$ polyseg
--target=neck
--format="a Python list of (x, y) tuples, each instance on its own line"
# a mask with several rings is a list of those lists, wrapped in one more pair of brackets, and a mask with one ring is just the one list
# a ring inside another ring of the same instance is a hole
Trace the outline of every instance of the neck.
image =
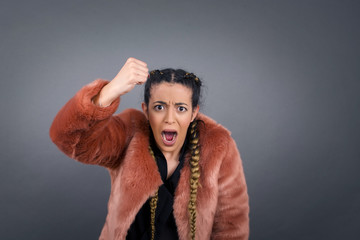
[(180, 150), (181, 149), (177, 149), (177, 150), (169, 152), (165, 151), (162, 151), (163, 154), (167, 161), (177, 161), (179, 160)]

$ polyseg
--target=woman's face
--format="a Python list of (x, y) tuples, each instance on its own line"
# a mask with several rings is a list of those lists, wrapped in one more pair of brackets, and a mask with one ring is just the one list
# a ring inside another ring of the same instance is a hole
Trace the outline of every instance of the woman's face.
[(198, 106), (194, 109), (192, 109), (192, 90), (184, 85), (176, 83), (170, 83), (165, 82), (151, 86), (150, 97), (148, 106), (144, 103), (142, 103), (142, 108), (151, 126), (156, 143), (159, 148), (164, 154), (169, 153), (178, 153), (180, 150), (185, 140), (188, 128), (190, 124), (195, 118), (199, 110)]

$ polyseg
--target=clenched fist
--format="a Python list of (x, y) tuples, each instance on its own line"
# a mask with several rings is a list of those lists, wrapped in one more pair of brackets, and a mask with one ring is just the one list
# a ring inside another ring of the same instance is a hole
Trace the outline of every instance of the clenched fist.
[(128, 58), (124, 65), (119, 72), (110, 83), (103, 87), (103, 88), (100, 92), (94, 99), (94, 104), (105, 107), (109, 105), (117, 98), (131, 91), (136, 85), (140, 85), (146, 82), (149, 73), (148, 72), (147, 64), (144, 62), (134, 58)]

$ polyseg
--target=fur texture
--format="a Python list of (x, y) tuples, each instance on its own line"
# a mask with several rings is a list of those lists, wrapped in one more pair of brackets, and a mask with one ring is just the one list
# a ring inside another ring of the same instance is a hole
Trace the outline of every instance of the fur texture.
[[(127, 232), (137, 213), (148, 198), (153, 195), (162, 183), (158, 169), (148, 150), (149, 142), (149, 130), (147, 121), (142, 112), (134, 109), (128, 109), (117, 115), (113, 115), (119, 105), (120, 99), (113, 102), (109, 107), (103, 108), (95, 106), (91, 100), (108, 81), (99, 79), (82, 88), (59, 112), (55, 118), (50, 129), (50, 136), (53, 142), (68, 156), (84, 163), (101, 165), (108, 169), (111, 177), (111, 192), (108, 204), (108, 215), (99, 239), (125, 239)], [(201, 174), (197, 198), (197, 208), (196, 239), (248, 239), (249, 233), (249, 202), (241, 158), (235, 143), (228, 130), (203, 114), (199, 114), (198, 119), (202, 120), (205, 124), (199, 124), (200, 146), (200, 168)], [(174, 203), (174, 214), (180, 239), (185, 240), (190, 238), (188, 206), (190, 191), (189, 181), (190, 177), (189, 155), (185, 158), (185, 162), (175, 194)]]

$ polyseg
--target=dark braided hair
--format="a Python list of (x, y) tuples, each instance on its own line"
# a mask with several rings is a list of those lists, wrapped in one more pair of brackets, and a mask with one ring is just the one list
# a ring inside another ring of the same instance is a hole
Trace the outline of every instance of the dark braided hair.
[(193, 73), (189, 73), (184, 70), (180, 69), (174, 69), (169, 68), (161, 70), (154, 70), (150, 72), (150, 76), (145, 84), (144, 93), (144, 102), (148, 107), (151, 91), (152, 86), (159, 84), (163, 82), (172, 83), (178, 83), (184, 85), (192, 90), (192, 108), (194, 109), (200, 102), (201, 88), (202, 84), (199, 78), (194, 75)]
[(191, 170), (190, 183), (190, 198), (188, 206), (188, 210), (190, 215), (190, 233), (191, 239), (195, 239), (196, 225), (196, 205), (197, 189), (199, 184), (200, 172), (199, 162), (200, 158), (199, 139), (197, 128), (198, 121), (194, 120), (191, 125), (190, 134), (190, 141), (191, 155), (190, 166)]
[[(145, 85), (144, 92), (144, 102), (148, 107), (152, 86), (165, 82), (170, 83), (178, 83), (184, 85), (192, 90), (192, 109), (195, 109), (199, 104), (201, 92), (201, 86), (202, 84), (199, 78), (192, 73), (189, 73), (181, 69), (174, 69), (169, 68), (161, 70), (156, 70), (152, 71)], [(188, 205), (188, 210), (190, 218), (189, 220), (190, 226), (190, 238), (194, 240), (196, 231), (196, 207), (197, 189), (199, 184), (200, 172), (199, 162), (200, 158), (199, 138), (198, 129), (197, 131), (198, 120), (195, 119), (191, 124), (188, 130), (189, 147), (191, 152), (190, 167), (191, 173), (189, 181), (190, 181), (190, 197)], [(155, 230), (155, 215), (158, 199), (158, 190), (153, 198), (150, 199), (151, 217), (151, 231), (152, 229), (151, 239), (154, 240)], [(149, 152), (154, 159), (155, 160), (154, 154), (151, 148), (149, 148)]]

